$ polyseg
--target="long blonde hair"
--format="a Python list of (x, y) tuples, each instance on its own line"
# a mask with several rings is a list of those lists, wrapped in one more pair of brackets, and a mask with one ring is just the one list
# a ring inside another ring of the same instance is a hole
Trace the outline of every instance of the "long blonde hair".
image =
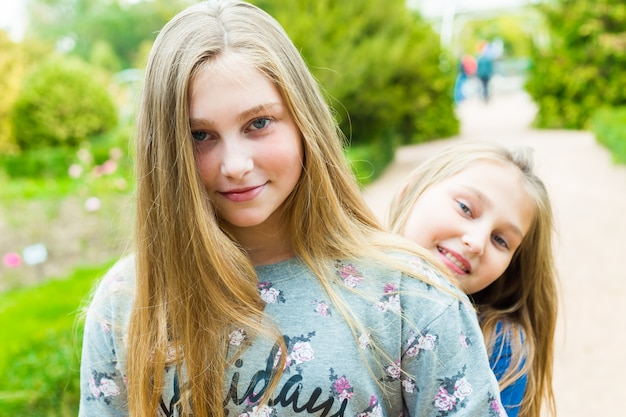
[(524, 373), (528, 373), (528, 381), (520, 411), (521, 417), (539, 417), (543, 401), (550, 412), (555, 415), (555, 404), (552, 386), (554, 335), (558, 310), (557, 281), (552, 245), (553, 225), (553, 215), (550, 200), (545, 186), (533, 171), (532, 156), (527, 148), (510, 149), (496, 144), (477, 142), (463, 142), (451, 146), (418, 166), (410, 173), (401, 189), (394, 197), (390, 207), (388, 222), (393, 233), (403, 233), (406, 222), (415, 203), (426, 189), (456, 174), (479, 161), (494, 161), (515, 166), (519, 169), (526, 189), (534, 204), (534, 218), (528, 231), (504, 273), (483, 291), (470, 295), (481, 316), (481, 326), (489, 353), (493, 353), (497, 335), (496, 327), (499, 322), (502, 326), (501, 336), (510, 339), (512, 350), (511, 364), (499, 382), (501, 390), (510, 385)]
[[(216, 59), (227, 50), (237, 53), (272, 81), (285, 101), (300, 131), (304, 149), (304, 169), (297, 185), (285, 203), (285, 218), (294, 251), (317, 275), (333, 299), (326, 271), (332, 259), (369, 258), (392, 265), (385, 250), (398, 248), (428, 257), (425, 251), (416, 250), (382, 230), (377, 219), (367, 206), (343, 153), (344, 141), (331, 112), (302, 58), (280, 25), (260, 8), (238, 1), (210, 1), (192, 6), (175, 16), (159, 33), (149, 57), (137, 121), (136, 144), (137, 199), (135, 240), (137, 288), (129, 330), (128, 373), (129, 410), (132, 417), (153, 416), (162, 395), (165, 366), (174, 363), (181, 367), (184, 359), (185, 393), (180, 403), (182, 415), (223, 416), (223, 394), (228, 330), (234, 328), (259, 329), (258, 334), (277, 335), (277, 329), (260, 327), (264, 310), (259, 300), (255, 270), (242, 248), (224, 230), (198, 175), (189, 125), (188, 92), (191, 82), (201, 66)], [(338, 306), (347, 317), (350, 312)]]

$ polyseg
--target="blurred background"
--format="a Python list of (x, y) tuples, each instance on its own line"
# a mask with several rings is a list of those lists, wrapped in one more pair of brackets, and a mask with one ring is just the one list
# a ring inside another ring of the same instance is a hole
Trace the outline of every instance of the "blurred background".
[[(133, 220), (133, 130), (134, 112), (148, 52), (159, 29), (176, 13), (196, 0), (1, 0), (0, 5), (0, 258), (0, 410), (0, 416), (68, 416), (77, 414), (81, 321), (80, 313), (94, 283), (110, 265), (129, 249)], [(252, 0), (280, 21), (319, 80), (347, 138), (346, 155), (364, 188), (374, 184), (401, 148), (455, 138), (461, 130), (458, 108), (468, 101), (489, 103), (503, 93), (522, 92), (534, 103), (533, 129), (589, 131), (618, 164), (626, 161), (626, 0), (353, 0), (344, 3), (331, 0)]]

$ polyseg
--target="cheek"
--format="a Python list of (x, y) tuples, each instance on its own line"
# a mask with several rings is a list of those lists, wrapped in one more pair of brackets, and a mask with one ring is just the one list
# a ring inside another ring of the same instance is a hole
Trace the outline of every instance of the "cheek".
[(217, 172), (219, 168), (217, 161), (210, 157), (210, 154), (196, 154), (195, 158), (196, 164), (197, 169), (202, 182), (204, 186), (207, 190), (211, 190), (216, 188), (216, 184)]
[(419, 207), (415, 206), (407, 219), (403, 233), (405, 237), (421, 246), (428, 248), (434, 245), (435, 239), (435, 232), (434, 223), (428, 218), (427, 213), (422, 212)]

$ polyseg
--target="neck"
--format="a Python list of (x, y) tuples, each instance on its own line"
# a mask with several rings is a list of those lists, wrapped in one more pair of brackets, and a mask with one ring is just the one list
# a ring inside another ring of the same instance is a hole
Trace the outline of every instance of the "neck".
[(264, 224), (249, 228), (231, 228), (231, 232), (234, 237), (245, 250), (252, 263), (256, 266), (271, 264), (280, 262), (295, 256), (289, 235), (284, 225), (276, 225), (265, 223)]

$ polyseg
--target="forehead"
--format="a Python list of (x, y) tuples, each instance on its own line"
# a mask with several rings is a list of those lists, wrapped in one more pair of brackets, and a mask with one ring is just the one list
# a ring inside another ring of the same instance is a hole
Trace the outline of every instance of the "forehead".
[(278, 89), (264, 73), (259, 70), (243, 55), (227, 51), (199, 67), (191, 80), (189, 91), (190, 112), (192, 117), (218, 112), (222, 113), (226, 111), (241, 113), (252, 107), (274, 102), (280, 103), (283, 101)]

